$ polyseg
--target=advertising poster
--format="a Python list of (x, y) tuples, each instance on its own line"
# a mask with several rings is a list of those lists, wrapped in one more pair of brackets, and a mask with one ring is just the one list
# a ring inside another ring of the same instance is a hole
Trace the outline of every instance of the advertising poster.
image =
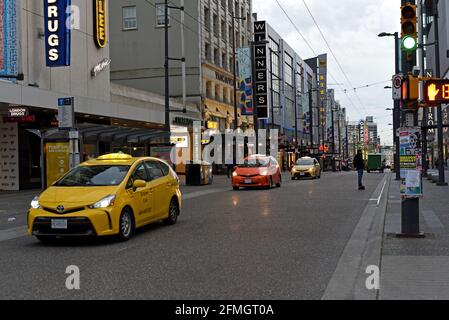
[(18, 59), (17, 18), (16, 0), (0, 0), (0, 75), (16, 75), (18, 72)]
[(50, 142), (45, 144), (46, 158), (46, 168), (47, 186), (49, 186), (59, 179), (70, 170), (70, 146), (69, 142)]
[(172, 163), (171, 158), (172, 147), (151, 147), (150, 150), (150, 156), (164, 160), (170, 164)]
[(0, 190), (7, 191), (19, 191), (19, 162), (18, 139), (18, 123), (0, 123)]
[(247, 47), (245, 48), (238, 48), (237, 51), (238, 67), (239, 65), (238, 76), (239, 80), (238, 84), (239, 88), (238, 96), (239, 98), (238, 102), (241, 109), (242, 115), (253, 115), (254, 111), (253, 106), (253, 89), (251, 57), (251, 49)]
[(399, 133), (400, 145), (400, 170), (402, 182), (401, 185), (401, 196), (407, 198), (414, 198), (423, 196), (422, 187), (422, 163), (421, 128), (401, 128)]

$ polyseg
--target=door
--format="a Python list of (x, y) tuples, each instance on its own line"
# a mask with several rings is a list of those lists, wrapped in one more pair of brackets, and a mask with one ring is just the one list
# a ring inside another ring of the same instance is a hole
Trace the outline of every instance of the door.
[(169, 173), (169, 169), (163, 167), (164, 164), (159, 161), (155, 160), (149, 160), (145, 162), (147, 167), (151, 182), (150, 184), (154, 190), (154, 217), (159, 217), (164, 218), (168, 215), (169, 205), (173, 194), (172, 189), (172, 182)]
[[(140, 226), (149, 220), (150, 220), (153, 214), (153, 208), (154, 196), (153, 191), (148, 173), (145, 166), (143, 162), (136, 167), (134, 172), (128, 182), (127, 187), (127, 192), (131, 200), (131, 204), (134, 211), (137, 226)], [(134, 191), (133, 184), (137, 180), (142, 180), (148, 183), (147, 184), (146, 187), (135, 190)]]

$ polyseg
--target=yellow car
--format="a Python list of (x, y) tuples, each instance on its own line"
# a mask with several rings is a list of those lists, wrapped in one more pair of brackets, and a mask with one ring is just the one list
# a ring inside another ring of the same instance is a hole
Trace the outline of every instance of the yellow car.
[(31, 208), (28, 213), (28, 233), (42, 241), (46, 241), (61, 237), (104, 236), (116, 236), (123, 241), (129, 240), (136, 228), (158, 221), (163, 220), (166, 225), (175, 225), (181, 210), (181, 197), (179, 178), (170, 166), (164, 161), (154, 158), (136, 158), (123, 154), (110, 154), (85, 162), (68, 173), (31, 202)]
[(296, 165), (294, 166), (293, 167), (291, 172), (292, 180), (300, 179), (302, 177), (311, 177), (315, 179), (317, 179), (321, 178), (321, 167), (319, 163), (315, 158), (307, 157), (303, 157), (297, 161)]

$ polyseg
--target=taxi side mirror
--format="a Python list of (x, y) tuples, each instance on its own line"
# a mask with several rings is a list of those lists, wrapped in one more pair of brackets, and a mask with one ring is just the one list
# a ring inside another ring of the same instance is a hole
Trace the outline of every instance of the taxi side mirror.
[(145, 181), (141, 180), (136, 180), (135, 182), (134, 180), (133, 186), (133, 190), (136, 191), (137, 189), (146, 187), (147, 183)]

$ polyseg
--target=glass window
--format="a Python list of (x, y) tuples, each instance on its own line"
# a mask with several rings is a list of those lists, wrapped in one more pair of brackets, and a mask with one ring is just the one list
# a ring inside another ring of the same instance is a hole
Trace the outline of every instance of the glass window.
[(123, 29), (124, 30), (130, 30), (137, 29), (137, 17), (136, 6), (129, 6), (127, 7), (123, 7), (122, 9)]
[(134, 181), (138, 180), (149, 181), (148, 177), (147, 172), (143, 163), (141, 163), (136, 169), (132, 176), (132, 180)]
[(97, 186), (116, 186), (120, 184), (126, 176), (130, 168), (129, 166), (113, 166), (104, 165), (100, 166), (81, 166), (76, 168), (70, 172), (59, 181), (56, 186), (66, 187), (83, 186), (89, 187), (90, 186), (94, 187)]
[(145, 163), (148, 170), (148, 171), (151, 181), (161, 178), (165, 176), (158, 162), (154, 161), (146, 161)]

